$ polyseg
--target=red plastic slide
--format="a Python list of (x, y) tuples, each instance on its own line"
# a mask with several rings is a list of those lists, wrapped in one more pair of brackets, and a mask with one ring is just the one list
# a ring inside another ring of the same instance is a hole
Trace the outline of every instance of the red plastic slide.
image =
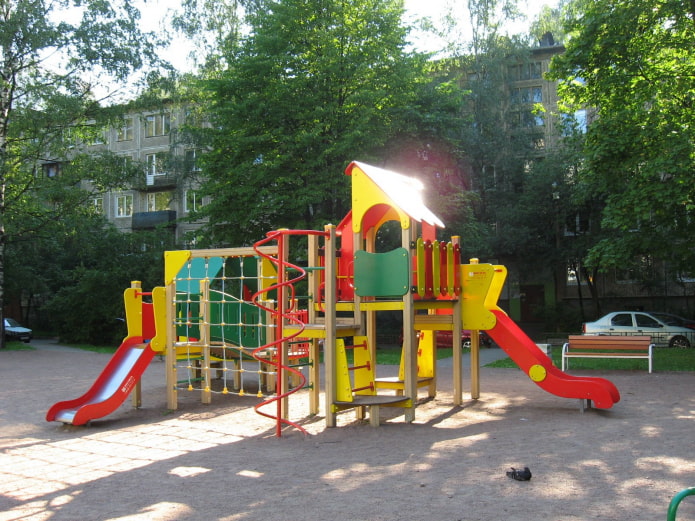
[(497, 322), (494, 328), (486, 332), (519, 366), (540, 387), (550, 393), (565, 398), (586, 399), (592, 401), (596, 407), (605, 409), (610, 408), (621, 399), (618, 390), (613, 383), (605, 379), (596, 377), (579, 377), (566, 374), (552, 364), (550, 358), (502, 311), (498, 309), (491, 311), (496, 315)]
[(91, 420), (103, 417), (111, 413), (123, 403), (148, 366), (154, 355), (152, 350), (142, 337), (128, 337), (121, 345), (90, 389), (83, 395), (77, 399), (59, 402), (52, 406), (47, 413), (46, 421), (58, 421), (75, 425), (82, 425)]

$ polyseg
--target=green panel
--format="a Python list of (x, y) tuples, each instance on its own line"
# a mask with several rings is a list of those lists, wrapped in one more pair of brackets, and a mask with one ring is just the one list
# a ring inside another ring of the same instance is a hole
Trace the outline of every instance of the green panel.
[(235, 299), (232, 296), (213, 291), (210, 294), (211, 303), (210, 316), (211, 328), (211, 341), (222, 341), (239, 346), (254, 348), (265, 344), (265, 328), (260, 324), (261, 310), (255, 305)]
[(354, 277), (355, 293), (360, 296), (391, 297), (401, 297), (408, 293), (410, 282), (410, 264), (408, 251), (404, 248), (398, 248), (389, 252), (383, 253), (370, 253), (359, 249), (355, 254), (354, 267)]
[[(180, 302), (183, 295), (177, 294), (176, 315), (176, 335), (191, 338), (200, 339), (200, 330), (199, 326), (200, 318), (200, 306), (199, 299), (200, 295), (187, 295), (189, 302)], [(190, 321), (190, 326), (186, 323)]]

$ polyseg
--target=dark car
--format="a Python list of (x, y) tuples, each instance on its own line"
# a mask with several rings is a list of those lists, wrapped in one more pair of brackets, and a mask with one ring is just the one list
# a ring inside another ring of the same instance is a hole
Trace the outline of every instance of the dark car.
[(11, 318), (5, 318), (4, 321), (5, 332), (5, 336), (6, 340), (13, 341), (22, 341), (27, 343), (31, 341), (32, 337), (32, 330), (24, 327), (20, 325), (17, 321)]

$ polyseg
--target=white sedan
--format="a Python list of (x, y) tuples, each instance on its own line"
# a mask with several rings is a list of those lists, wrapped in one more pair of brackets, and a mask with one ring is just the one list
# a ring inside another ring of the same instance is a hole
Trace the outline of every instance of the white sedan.
[(646, 312), (621, 311), (610, 313), (594, 322), (588, 322), (583, 324), (583, 333), (587, 335), (650, 335), (653, 343), (660, 347), (678, 347), (687, 348), (695, 344), (695, 329), (670, 325), (654, 315)]

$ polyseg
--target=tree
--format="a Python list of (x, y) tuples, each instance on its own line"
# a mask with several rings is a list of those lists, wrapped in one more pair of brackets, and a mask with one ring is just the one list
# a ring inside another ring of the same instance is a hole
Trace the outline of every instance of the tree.
[(695, 58), (693, 43), (695, 39), (695, 4), (676, 0), (646, 0), (639, 2), (624, 0), (581, 0), (576, 2), (574, 17), (568, 23), (569, 40), (565, 54), (553, 60), (552, 78), (564, 81), (561, 93), (568, 107), (594, 107), (597, 117), (589, 127), (584, 152), (586, 163), (581, 179), (589, 191), (588, 196), (604, 201), (602, 227), (605, 238), (593, 247), (586, 260), (588, 267), (610, 268), (631, 266), (643, 259), (656, 257), (668, 262), (673, 271), (691, 272), (695, 261), (692, 239), (695, 233), (695, 184), (692, 177), (695, 171)]
[(566, 4), (572, 0), (562, 0), (554, 7), (544, 5), (537, 17), (532, 21), (530, 32), (532, 37), (537, 41), (541, 41), (549, 35), (552, 35), (553, 42), (560, 43), (564, 42), (565, 38), (564, 24), (565, 14), (568, 10)]
[[(39, 237), (55, 221), (84, 205), (87, 193), (75, 187), (80, 180), (90, 178), (103, 185), (123, 182), (129, 172), (123, 168), (123, 159), (105, 155), (107, 163), (95, 168), (94, 160), (81, 160), (79, 144), (93, 142), (101, 137), (104, 125), (117, 117), (118, 108), (101, 105), (119, 94), (118, 87), (136, 81), (135, 72), (157, 61), (154, 50), (155, 38), (149, 34), (142, 34), (138, 27), (139, 13), (129, 0), (106, 2), (99, 0), (0, 0), (0, 19), (3, 27), (0, 33), (0, 311), (4, 300), (5, 248), (14, 242)], [(110, 92), (106, 87), (119, 86)], [(61, 163), (70, 158), (72, 163)]]
[(401, 24), (402, 2), (398, 0), (345, 2), (332, 0), (289, 0), (281, 2), (265, 1), (264, 9), (252, 12), (249, 18), (250, 35), (230, 50), (225, 60), (229, 68), (203, 81), (210, 125), (205, 143), (209, 152), (205, 155), (204, 166), (208, 179), (204, 189), (213, 199), (203, 210), (210, 219), (209, 238), (214, 242), (238, 245), (261, 238), (268, 230), (278, 227), (311, 228), (341, 219), (350, 206), (348, 183), (343, 171), (350, 160), (381, 161), (384, 156), (384, 146), (405, 128), (412, 129), (414, 120), (422, 121), (426, 116), (413, 114), (413, 102), (420, 83), (427, 81), (423, 72), (425, 58), (405, 52), (407, 31)]
[(99, 345), (118, 345), (125, 335), (124, 324), (118, 319), (123, 317), (123, 292), (134, 279), (142, 282), (143, 291), (150, 289), (163, 281), (162, 249), (173, 249), (173, 238), (168, 230), (155, 230), (148, 232), (123, 233), (103, 222), (102, 216), (79, 216), (62, 221), (55, 227), (57, 235), (52, 241), (41, 241), (41, 251), (46, 259), (33, 258), (31, 263), (46, 269), (48, 277), (38, 272), (36, 283), (42, 284), (48, 297), (41, 307), (42, 324), (58, 334), (61, 341)]

